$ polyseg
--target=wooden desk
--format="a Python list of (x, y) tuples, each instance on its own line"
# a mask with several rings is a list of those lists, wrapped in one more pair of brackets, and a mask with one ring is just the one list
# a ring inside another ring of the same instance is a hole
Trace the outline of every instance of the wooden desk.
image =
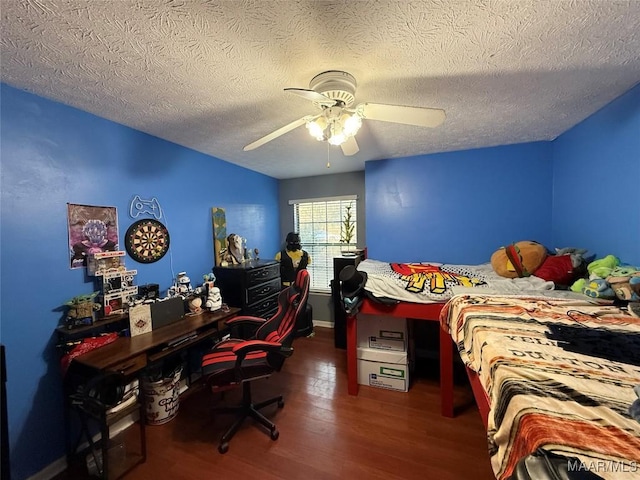
[[(347, 317), (347, 359), (348, 391), (349, 395), (357, 395), (359, 390), (357, 370), (357, 316), (369, 314), (390, 316), (402, 318), (409, 318), (439, 322), (439, 316), (443, 303), (422, 304), (403, 302), (393, 305), (387, 305), (364, 299), (358, 314)], [(449, 417), (454, 417), (453, 398), (453, 347), (450, 335), (441, 328), (439, 330), (441, 407), (442, 416)]]
[[(240, 312), (240, 308), (230, 307), (229, 312), (204, 312), (198, 315), (190, 315), (180, 320), (147, 333), (133, 337), (121, 337), (107, 345), (74, 358), (73, 362), (78, 362), (84, 366), (100, 371), (117, 371), (129, 376), (143, 370), (147, 364), (156, 361), (185, 349), (194, 344), (217, 334), (221, 329), (225, 321), (235, 316)], [(181, 344), (170, 345), (183, 337), (195, 335)]]
[[(227, 312), (204, 312), (198, 315), (189, 315), (184, 318), (147, 333), (133, 337), (119, 337), (114, 342), (74, 358), (68, 371), (75, 367), (74, 380), (69, 380), (69, 372), (64, 380), (72, 383), (76, 380), (83, 383), (101, 373), (118, 372), (129, 378), (138, 376), (147, 365), (185, 350), (197, 343), (220, 334), (225, 321), (237, 315), (241, 309), (233, 307)], [(136, 466), (146, 461), (146, 444), (144, 410), (143, 404), (139, 401), (115, 413), (103, 409), (97, 410), (88, 407), (83, 403), (74, 405), (72, 398), (77, 391), (76, 385), (67, 387), (69, 397), (68, 408), (73, 409), (80, 415), (82, 428), (73, 448), (68, 448), (68, 460), (71, 461), (78, 456), (78, 446), (84, 434), (92, 450), (94, 446), (88, 426), (89, 421), (96, 422), (100, 430), (100, 450), (103, 461), (100, 477), (106, 480), (119, 479)], [(140, 452), (132, 455), (125, 453), (124, 460), (119, 464), (109, 465), (110, 427), (120, 420), (134, 412), (139, 415), (140, 443)]]

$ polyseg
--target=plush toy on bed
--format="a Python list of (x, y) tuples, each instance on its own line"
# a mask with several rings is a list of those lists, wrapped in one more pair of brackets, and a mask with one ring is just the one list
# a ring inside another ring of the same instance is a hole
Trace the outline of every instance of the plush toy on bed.
[(591, 263), (586, 267), (589, 274), (589, 279), (580, 279), (571, 286), (572, 291), (584, 293), (584, 294), (595, 298), (612, 299), (618, 298), (619, 300), (632, 301), (640, 301), (640, 270), (633, 266), (627, 265), (620, 265), (620, 261), (615, 255), (608, 255)]
[(558, 286), (569, 286), (580, 272), (586, 262), (583, 256), (587, 250), (572, 248), (556, 249), (556, 255), (549, 255), (546, 248), (538, 242), (530, 241), (520, 241), (506, 247), (502, 247), (491, 256), (491, 265), (496, 273), (507, 278), (520, 278), (533, 275), (547, 281), (552, 281)]
[(632, 301), (640, 301), (640, 271), (632, 266), (619, 266), (614, 269), (606, 279), (615, 293), (616, 297), (621, 300)]
[(619, 263), (619, 259), (613, 255), (608, 255), (604, 257), (593, 261), (587, 265), (588, 278), (580, 278), (571, 285), (570, 289), (575, 292), (584, 294), (593, 298), (614, 299), (616, 295), (610, 284), (606, 279), (613, 271)]
[(518, 278), (527, 277), (533, 274), (543, 263), (547, 256), (547, 249), (542, 245), (533, 241), (520, 241), (499, 249), (491, 255), (491, 264), (495, 272), (499, 275), (508, 278)]

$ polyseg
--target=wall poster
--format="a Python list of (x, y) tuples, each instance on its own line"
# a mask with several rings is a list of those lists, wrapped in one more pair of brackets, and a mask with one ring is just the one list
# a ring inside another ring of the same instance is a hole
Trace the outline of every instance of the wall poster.
[(226, 218), (226, 214), (224, 208), (216, 207), (212, 207), (211, 212), (212, 217), (213, 235), (214, 256), (215, 266), (220, 266), (222, 263), (222, 259), (227, 250)]
[(117, 212), (116, 207), (93, 206), (68, 203), (68, 232), (71, 269), (81, 268), (87, 266), (87, 255), (94, 253), (118, 250), (118, 235)]

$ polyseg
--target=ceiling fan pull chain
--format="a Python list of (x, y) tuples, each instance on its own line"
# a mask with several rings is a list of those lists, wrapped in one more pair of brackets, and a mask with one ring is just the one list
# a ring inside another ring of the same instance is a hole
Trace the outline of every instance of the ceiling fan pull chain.
[(329, 158), (330, 150), (330, 145), (327, 141), (327, 168), (330, 168), (330, 162)]

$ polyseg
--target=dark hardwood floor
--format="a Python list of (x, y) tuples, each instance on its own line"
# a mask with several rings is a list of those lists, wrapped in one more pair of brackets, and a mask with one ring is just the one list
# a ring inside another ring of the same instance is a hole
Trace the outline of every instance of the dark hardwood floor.
[[(204, 389), (193, 389), (181, 402), (177, 417), (163, 425), (146, 427), (148, 459), (125, 476), (127, 480), (257, 479), (316, 480), (464, 479), (490, 480), (494, 478), (489, 462), (486, 435), (469, 387), (463, 377), (458, 378), (456, 389), (457, 417), (452, 419), (441, 417), (437, 372), (437, 365), (418, 368), (408, 394), (361, 386), (357, 397), (347, 395), (346, 352), (334, 348), (333, 330), (316, 327), (314, 337), (297, 339), (294, 344), (295, 354), (287, 360), (282, 371), (253, 385), (255, 401), (282, 393), (285, 397), (285, 408), (269, 407), (263, 412), (279, 426), (280, 438), (274, 442), (261, 427), (248, 420), (231, 441), (228, 453), (221, 455), (217, 450), (219, 438), (232, 421), (232, 417), (225, 415), (214, 417), (208, 409), (219, 398)], [(62, 480), (83, 478), (77, 471), (68, 471), (56, 478)], [(230, 403), (239, 398), (239, 391), (227, 392), (224, 401)]]

